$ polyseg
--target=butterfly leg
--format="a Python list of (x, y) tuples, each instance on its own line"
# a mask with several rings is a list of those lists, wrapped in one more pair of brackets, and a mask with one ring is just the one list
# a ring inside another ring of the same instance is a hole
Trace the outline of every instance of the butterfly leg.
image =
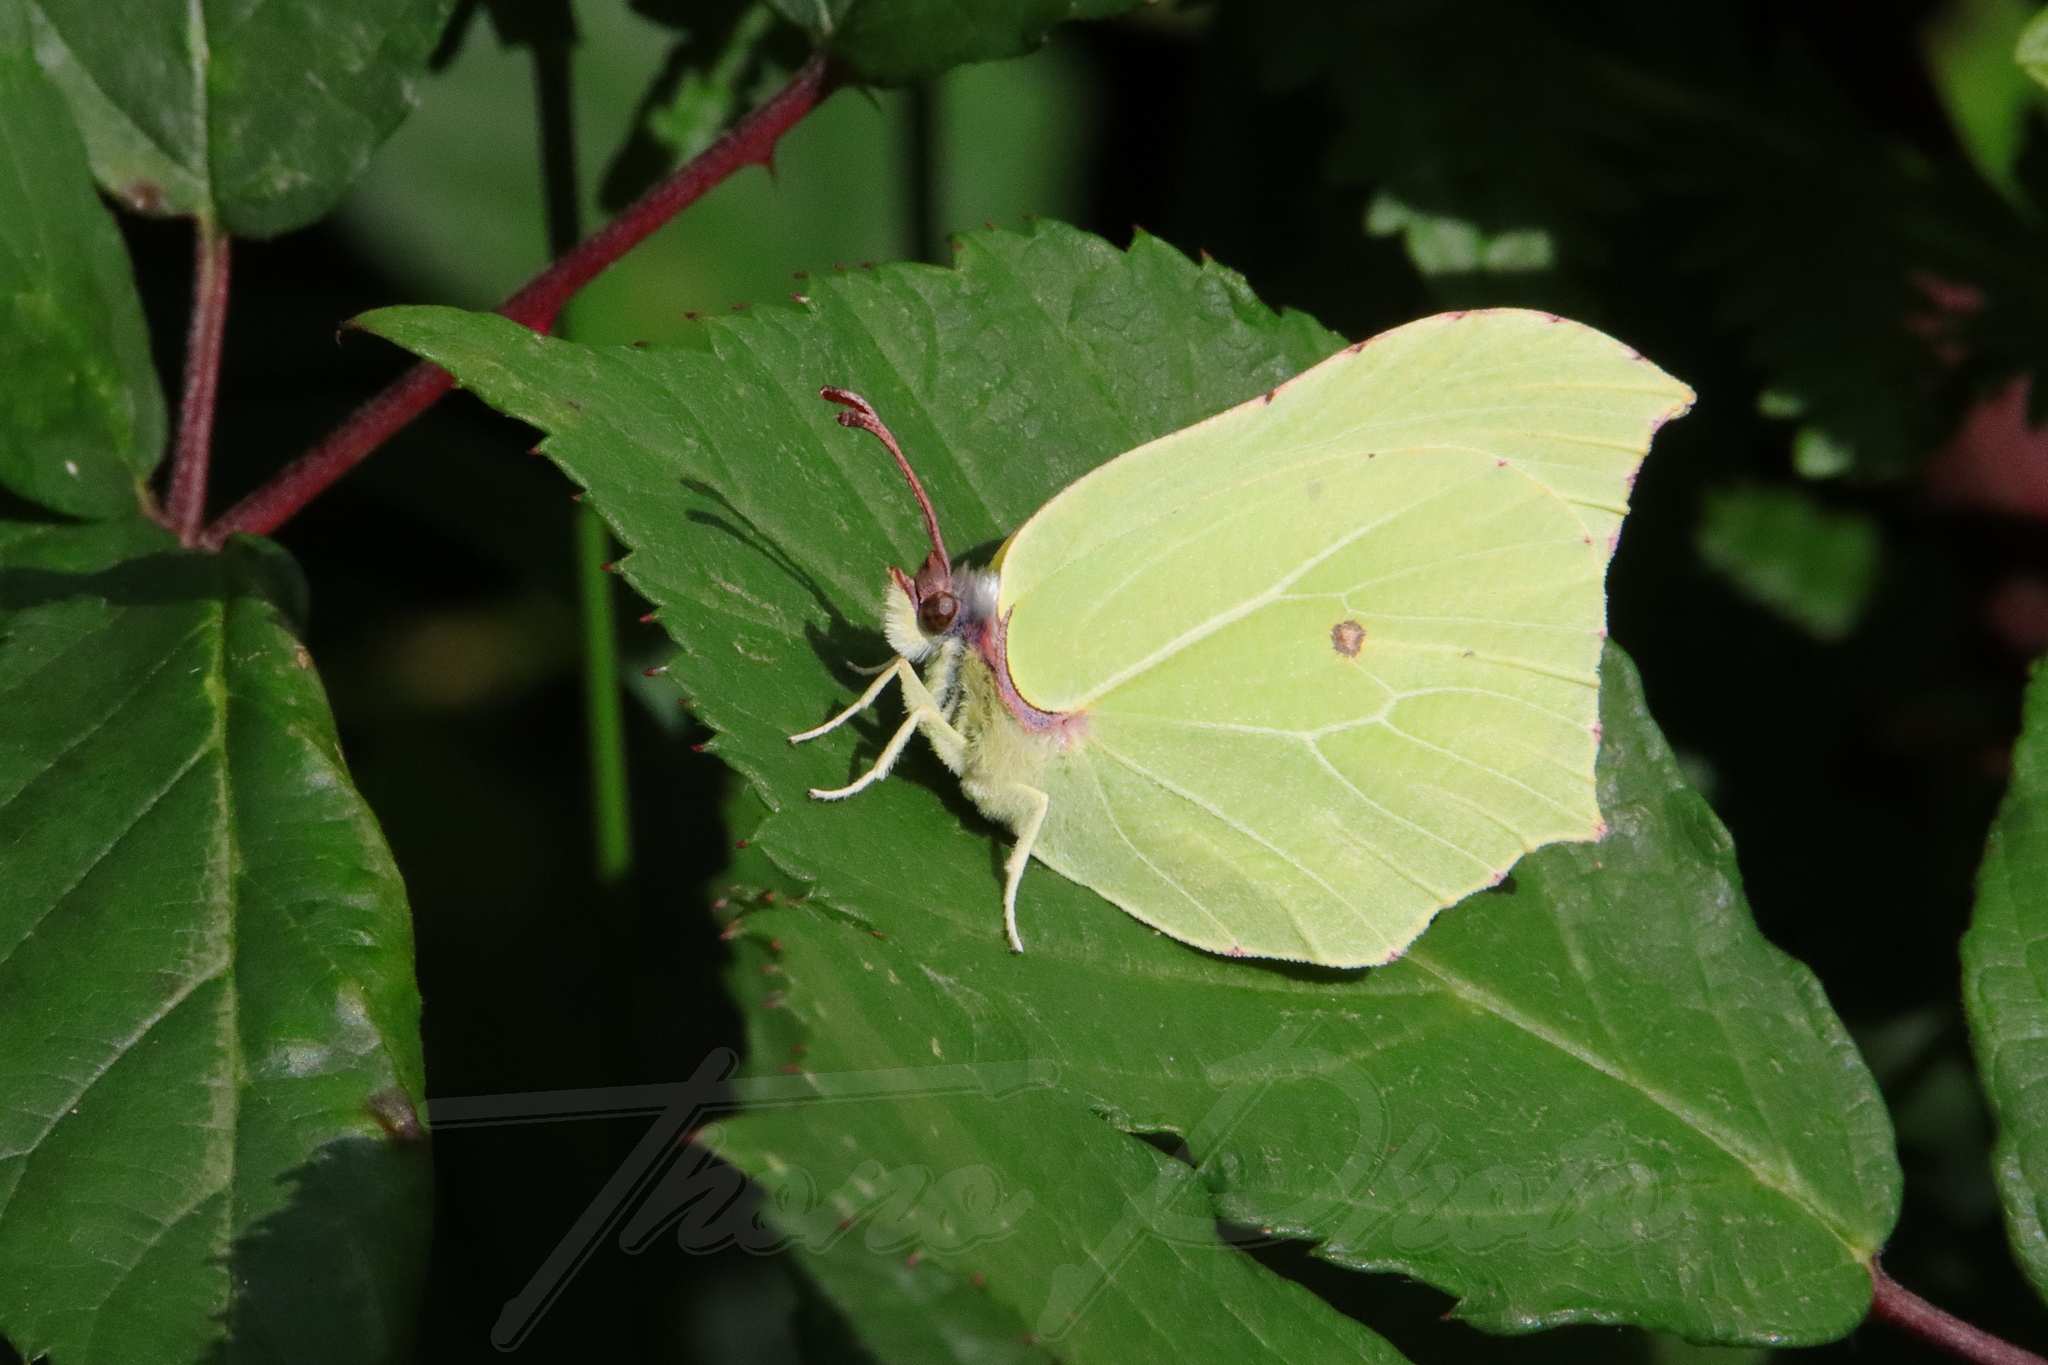
[(1004, 926), (1011, 949), (1020, 953), (1024, 951), (1016, 924), (1016, 897), (1019, 884), (1049, 807), (1049, 795), (1043, 791), (1020, 783), (1012, 786), (1007, 794), (1013, 799), (1021, 815), (1017, 823), (1017, 840), (1005, 865)]
[[(865, 707), (890, 677), (898, 677), (909, 714), (882, 750), (875, 764), (857, 780), (840, 789), (811, 789), (810, 794), (814, 799), (837, 800), (852, 796), (888, 775), (916, 731), (923, 730), (942, 762), (957, 773), (964, 760), (966, 740), (943, 715), (935, 699), (907, 661), (899, 658), (892, 670), (870, 687), (869, 693), (849, 711), (854, 714)], [(827, 730), (842, 722), (849, 713), (843, 713), (822, 728)], [(794, 737), (792, 742), (813, 736), (809, 733)]]
[[(817, 727), (789, 736), (789, 742), (793, 744), (806, 742), (829, 733), (872, 706), (889, 682), (901, 673), (906, 679), (916, 680), (915, 671), (899, 656), (872, 670), (874, 680), (859, 697), (845, 709)], [(869, 671), (855, 665), (857, 671), (865, 673)]]

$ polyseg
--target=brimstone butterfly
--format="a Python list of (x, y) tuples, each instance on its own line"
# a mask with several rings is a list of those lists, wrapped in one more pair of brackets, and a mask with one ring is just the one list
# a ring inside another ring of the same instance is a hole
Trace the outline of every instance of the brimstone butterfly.
[(1606, 830), (1593, 788), (1606, 577), (1636, 471), (1657, 428), (1689, 407), (1692, 392), (1627, 347), (1588, 327), (1539, 312), (1492, 310), (1431, 316), (1348, 347), (1272, 391), (1118, 456), (1062, 490), (1014, 532), (986, 570), (951, 565), (932, 505), (893, 436), (864, 399), (830, 388), (842, 424), (872, 432), (894, 455), (922, 510), (931, 550), (914, 576), (891, 567), (881, 614), (893, 657), (851, 706), (792, 742), (820, 737), (867, 709), (894, 680), (910, 712), (863, 777), (815, 798), (842, 799), (885, 777), (919, 729), (981, 810), (1016, 833), (1002, 892), (1006, 934), (1016, 950), (1018, 883), (1031, 856), (1173, 938), (1212, 952), (1359, 968), (1398, 957), (1441, 909), (1500, 881), (1521, 855), (1550, 842), (1597, 840)]

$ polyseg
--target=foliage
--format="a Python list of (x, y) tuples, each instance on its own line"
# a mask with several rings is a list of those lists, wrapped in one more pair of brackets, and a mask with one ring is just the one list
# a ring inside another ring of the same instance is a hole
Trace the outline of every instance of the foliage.
[(1746, 595), (1824, 640), (1839, 640), (1854, 630), (1874, 591), (1883, 541), (1875, 519), (1865, 514), (1829, 511), (1810, 496), (1794, 490), (1750, 487), (1721, 489), (1708, 498), (1697, 538), (1702, 562), (1724, 573)]
[(238, 234), (265, 236), (305, 225), (329, 212), (411, 104), (415, 84), (455, 0), (371, 0), (339, 7), (312, 0), (278, 0), (251, 8), (154, 0), (125, 7), (118, 24), (91, 0), (7, 0), (7, 9), (25, 6), (37, 56), (69, 99), (102, 187), (138, 211), (211, 217)]
[(2044, 755), (2048, 755), (2048, 674), (2037, 671), (2028, 689), (2023, 731), (2014, 755), (2013, 783), (1994, 824), (1980, 873), (1975, 917), (1963, 944), (1965, 996), (1974, 1043), (2000, 1129), (1995, 1168), (2009, 1236), (2030, 1279), (2048, 1294), (2048, 1237), (2043, 1214), (2048, 1205), (2048, 1112), (2042, 1101), (2043, 1025), (2048, 1022), (2048, 984), (2042, 977), (2042, 942), (2048, 939), (2048, 896), (2044, 896), (2044, 872), (2048, 872), (2048, 772), (2044, 772)]
[[(954, 535), (983, 543), (1096, 461), (1262, 390), (1339, 344), (1304, 319), (1265, 313), (1235, 278), (1142, 238), (1128, 255), (1049, 225), (1027, 235), (974, 234), (951, 273), (906, 266), (817, 284), (804, 304), (712, 323), (698, 347), (585, 349), (482, 317), (392, 309), (361, 321), (445, 366), (494, 404), (550, 433), (542, 449), (581, 482), (631, 551), (619, 569), (655, 605), (682, 652), (669, 669), (719, 735), (718, 749), (778, 811), (755, 841), (819, 890), (791, 924), (772, 916), (783, 1015), (810, 1025), (808, 1066), (853, 1072), (886, 1065), (917, 1038), (968, 1046), (976, 1062), (1053, 1058), (1081, 1114), (1110, 1111), (1125, 1129), (1193, 1134), (1216, 1103), (1211, 1076), (1263, 1049), (1312, 1052), (1305, 1088), (1269, 1079), (1257, 1124), (1196, 1154), (1226, 1217), (1314, 1239), (1333, 1260), (1412, 1273), (1467, 1296), (1461, 1313), (1499, 1329), (1581, 1319), (1633, 1321), (1721, 1339), (1826, 1339), (1860, 1317), (1867, 1286), (1859, 1262), (1881, 1243), (1893, 1200), (1889, 1129), (1812, 982), (1739, 934), (1724, 839), (1705, 812), (1687, 806), (1624, 680), (1609, 679), (1608, 746), (1641, 769), (1603, 792), (1603, 807), (1629, 837), (1525, 860), (1514, 893), (1464, 910), (1385, 972), (1281, 974), (1189, 955), (1058, 878), (1032, 878), (1026, 909), (1036, 950), (1013, 962), (994, 933), (985, 841), (960, 837), (957, 801), (876, 792), (854, 809), (792, 802), (824, 760), (784, 739), (839, 704), (835, 665), (885, 650), (863, 615), (874, 571), (916, 542), (915, 507), (891, 489), (894, 469), (843, 439), (813, 387), (854, 374), (916, 456)], [(1388, 1239), (1369, 1197), (1381, 1151), (1427, 1149), (1434, 1179), (1506, 1205), (1411, 1240)], [(1043, 1185), (990, 1159), (986, 1138), (927, 1148), (898, 1136), (844, 1148), (801, 1141), (804, 1123), (740, 1141), (757, 1174), (791, 1166), (832, 1187), (823, 1170), (887, 1152), (942, 1171), (986, 1161), (1017, 1188)], [(1797, 1317), (1765, 1298), (1688, 1289), (1686, 1266), (1756, 1262), (1808, 1284)], [(1545, 1233), (1564, 1224), (1662, 1219), (1669, 1229), (1601, 1250), (1591, 1235), (1562, 1252)], [(1785, 1148), (1780, 1132), (1819, 1095), (1846, 1120), (1814, 1148)], [(1287, 1150), (1321, 1154), (1298, 1171), (1257, 1169), (1280, 1130)], [(1135, 1040), (1104, 1024), (1111, 992), (1149, 1025)], [(1031, 1160), (1087, 1165), (1086, 1148), (1063, 1157), (1041, 1119)], [(1538, 1190), (1532, 1172), (1568, 1168), (1585, 1161), (1584, 1183)], [(854, 1047), (827, 1018), (872, 1020), (878, 1035)], [(1332, 1086), (1374, 1112), (1370, 1124), (1326, 1107)], [(910, 896), (862, 869), (918, 868)], [(1679, 1191), (1720, 1188), (1710, 1218)], [(920, 1130), (899, 1100), (877, 1122)], [(1131, 1079), (1178, 1072), (1189, 1082), (1149, 1088)], [(1752, 1053), (1777, 1059), (1768, 1078), (1745, 1068)], [(860, 945), (863, 928), (908, 951)], [(845, 911), (854, 928), (816, 914), (818, 904)], [(1029, 364), (1060, 347), (1063, 365)], [(1149, 1295), (1135, 1275), (1117, 1291)]]
[(0, 185), (0, 364), (16, 394), (0, 424), (0, 485), (59, 511), (80, 516), (111, 515), (136, 507), (139, 481), (154, 469), (164, 436), (163, 404), (124, 251), (111, 217), (94, 196), (80, 140), (63, 106), (25, 51), (4, 51), (4, 27), (0, 32)]

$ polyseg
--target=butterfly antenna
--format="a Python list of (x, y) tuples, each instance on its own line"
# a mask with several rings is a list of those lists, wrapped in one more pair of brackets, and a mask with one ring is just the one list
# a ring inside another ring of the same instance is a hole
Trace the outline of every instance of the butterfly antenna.
[(942, 564), (950, 564), (941, 536), (935, 511), (922, 485), (893, 435), (869, 402), (859, 395), (848, 390), (828, 386), (820, 389), (820, 397), (848, 409), (837, 414), (837, 420), (843, 427), (867, 431), (881, 441), (890, 452), (907, 481), (919, 505), (933, 551)]

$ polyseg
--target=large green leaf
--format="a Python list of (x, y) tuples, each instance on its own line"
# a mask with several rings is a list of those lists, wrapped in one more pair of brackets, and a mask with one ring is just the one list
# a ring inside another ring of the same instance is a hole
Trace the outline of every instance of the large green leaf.
[(0, 374), (5, 374), (9, 399), (0, 406), (0, 486), (73, 516), (103, 516), (136, 511), (139, 485), (156, 465), (164, 438), (164, 406), (121, 236), (94, 190), (83, 145), (63, 102), (22, 47), (19, 17), (0, 12)]
[(411, 1330), (428, 1223), (426, 1149), (410, 1116), (422, 1082), (409, 927), (402, 887), (380, 833), (347, 776), (319, 682), (282, 613), (299, 592), (295, 572), (276, 550), (252, 541), (215, 556), (179, 551), (168, 535), (138, 521), (81, 527), (0, 521), (0, 949), (0, 1330), (24, 1355), (61, 1361), (374, 1359), (401, 1351)]
[(412, 104), (415, 85), (455, 0), (265, 0), (0, 0), (0, 9), (26, 8), (37, 56), (70, 100), (102, 186), (140, 212), (212, 216), (237, 235), (268, 236), (308, 224), (331, 209)]
[(853, 78), (874, 85), (899, 85), (930, 77), (964, 64), (1021, 55), (1036, 48), (1055, 25), (1065, 21), (1104, 18), (1136, 8), (1146, 0), (769, 0), (775, 9), (829, 50)]
[[(819, 807), (800, 793), (852, 771), (857, 740), (793, 750), (784, 737), (842, 704), (855, 680), (841, 665), (884, 654), (872, 618), (885, 564), (917, 556), (918, 520), (891, 467), (815, 410), (820, 383), (855, 385), (886, 415), (918, 463), (956, 546), (987, 546), (1078, 473), (1121, 450), (1269, 387), (1339, 344), (1305, 316), (1272, 314), (1234, 276), (1143, 238), (1128, 252), (1049, 224), (1031, 232), (974, 234), (953, 271), (906, 266), (817, 283), (807, 303), (719, 321), (686, 349), (591, 348), (540, 338), (499, 320), (441, 309), (386, 309), (364, 324), (445, 365), (490, 402), (548, 431), (545, 451), (579, 480), (633, 552), (623, 572), (657, 604), (681, 651), (672, 667), (732, 762), (776, 811), (759, 835), (769, 855), (817, 885), (805, 907), (775, 913), (782, 980), (739, 974), (762, 1068), (804, 1040), (814, 1069), (1038, 1058), (1057, 1069), (1056, 1091), (1026, 1118), (933, 1101), (868, 1120), (901, 1144), (894, 1159), (945, 1168), (967, 1151), (988, 1154), (1047, 1206), (1064, 1205), (1057, 1179), (1122, 1159), (1089, 1124), (1186, 1135), (1219, 1214), (1311, 1239), (1342, 1263), (1403, 1270), (1459, 1294), (1466, 1317), (1504, 1331), (1572, 1320), (1630, 1321), (1718, 1339), (1814, 1341), (1842, 1334), (1865, 1312), (1869, 1258), (1895, 1215), (1898, 1174), (1877, 1093), (1809, 973), (1762, 942), (1746, 914), (1726, 833), (1680, 780), (1623, 661), (1610, 661), (1603, 801), (1616, 832), (1599, 846), (1553, 848), (1519, 865), (1512, 888), (1451, 911), (1399, 965), (1358, 975), (1228, 963), (1176, 946), (1042, 868), (1026, 878), (1027, 955), (1007, 955), (998, 928), (998, 843), (929, 760), (845, 807)], [(828, 1165), (809, 1135), (740, 1122), (733, 1141)], [(1218, 1121), (1244, 1086), (1260, 1093), (1254, 1114)], [(1050, 1265), (1005, 1292), (1044, 1300)]]
[(1980, 870), (1974, 920), (1962, 943), (1965, 1004), (1979, 1069), (2000, 1129), (1993, 1162), (2009, 1235), (2020, 1263), (2038, 1291), (2048, 1298), (2048, 926), (2048, 670), (2037, 667), (2027, 690), (2022, 732), (2013, 752), (2011, 785), (1990, 836)]

